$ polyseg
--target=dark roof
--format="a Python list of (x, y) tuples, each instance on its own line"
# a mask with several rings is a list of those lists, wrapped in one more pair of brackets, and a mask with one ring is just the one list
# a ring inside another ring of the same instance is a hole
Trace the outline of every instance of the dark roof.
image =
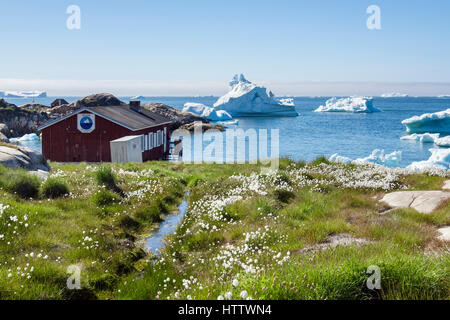
[(88, 108), (102, 115), (111, 120), (114, 120), (120, 124), (123, 124), (133, 130), (138, 130), (159, 125), (166, 123), (170, 123), (170, 120), (160, 115), (156, 114), (152, 112), (141, 109), (139, 112), (132, 109), (128, 106), (100, 106), (98, 107)]
[(52, 104), (56, 102), (57, 103), (68, 104), (68, 103), (65, 99), (59, 98), (57, 99), (55, 99), (52, 103)]
[(63, 117), (50, 121), (38, 128), (38, 130), (41, 130), (81, 112), (85, 111), (89, 111), (97, 115), (133, 131), (135, 131), (156, 126), (163, 124), (169, 124), (173, 121), (165, 117), (147, 110), (139, 109), (139, 111), (135, 111), (128, 106), (99, 106), (97, 107), (86, 107), (79, 109), (72, 113)]

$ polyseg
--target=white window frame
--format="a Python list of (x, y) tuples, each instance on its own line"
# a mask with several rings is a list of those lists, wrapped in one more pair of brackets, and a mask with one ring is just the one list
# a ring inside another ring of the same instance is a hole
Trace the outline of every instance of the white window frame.
[(163, 139), (164, 149), (164, 153), (168, 152), (167, 151), (167, 127), (164, 127), (163, 132)]

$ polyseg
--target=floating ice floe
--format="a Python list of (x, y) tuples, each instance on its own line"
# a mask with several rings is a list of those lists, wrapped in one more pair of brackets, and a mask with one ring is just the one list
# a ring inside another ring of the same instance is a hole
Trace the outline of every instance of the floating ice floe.
[(400, 139), (403, 140), (410, 140), (417, 141), (421, 143), (435, 143), (435, 141), (439, 138), (440, 134), (439, 133), (435, 134), (426, 133), (422, 134), (413, 134), (401, 137)]
[(434, 132), (443, 133), (450, 133), (450, 109), (434, 113), (427, 113), (420, 116), (415, 116), (411, 118), (402, 121), (402, 124), (406, 125), (407, 132), (416, 133)]
[(435, 140), (435, 144), (440, 147), (445, 147), (450, 148), (450, 136), (444, 136), (446, 137), (439, 138)]
[(231, 120), (232, 116), (227, 112), (223, 110), (216, 110), (203, 104), (197, 103), (185, 103), (183, 109), (183, 111), (193, 113), (199, 116), (209, 120), (212, 121), (224, 121)]
[(279, 99), (275, 98), (274, 94), (264, 87), (255, 85), (249, 81), (241, 74), (240, 76), (235, 75), (233, 79), (229, 84), (231, 89), (228, 93), (218, 99), (213, 108), (218, 111), (223, 110), (227, 112), (233, 117), (242, 116), (298, 116), (292, 99), (287, 98)]
[(25, 134), (24, 136), (16, 138), (11, 138), (9, 139), (11, 143), (18, 143), (28, 141), (38, 141), (41, 139), (34, 133), (30, 133), (32, 134)]
[(326, 101), (325, 106), (321, 106), (314, 111), (317, 112), (338, 112), (361, 113), (368, 113), (379, 112), (382, 111), (378, 109), (373, 106), (373, 98), (369, 97), (351, 97), (339, 99), (335, 97)]
[(3, 94), (3, 97), (8, 98), (45, 98), (47, 97), (47, 93), (42, 91), (8, 91), (4, 92), (0, 92), (0, 95)]
[(226, 125), (237, 125), (239, 124), (239, 120), (235, 119), (234, 120), (224, 121), (220, 121), (216, 122), (216, 124), (228, 126)]
[(394, 93), (390, 93), (382, 94), (381, 97), (384, 98), (403, 98), (408, 97), (408, 94), (404, 94), (396, 92), (392, 92)]
[(356, 164), (373, 163), (387, 166), (388, 167), (396, 167), (400, 162), (402, 158), (402, 151), (396, 151), (389, 154), (385, 154), (384, 150), (374, 149), (370, 156), (364, 158), (360, 158), (353, 160), (350, 158), (337, 155), (339, 154), (334, 154), (328, 159), (334, 162), (349, 163)]
[(414, 162), (406, 168), (415, 171), (423, 171), (428, 169), (449, 170), (450, 168), (450, 148), (444, 148), (440, 149), (434, 148), (429, 150), (432, 154), (428, 160), (424, 161)]
[(450, 147), (450, 136), (440, 137), (440, 134), (438, 133), (433, 134), (429, 133), (421, 134), (414, 134), (416, 133), (409, 135), (401, 137), (401, 140), (410, 140), (417, 141), (421, 143), (433, 143), (438, 146), (441, 147)]

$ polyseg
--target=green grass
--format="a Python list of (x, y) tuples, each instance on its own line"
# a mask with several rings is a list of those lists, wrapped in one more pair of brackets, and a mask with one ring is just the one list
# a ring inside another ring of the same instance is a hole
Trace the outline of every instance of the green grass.
[(68, 184), (63, 179), (56, 177), (50, 177), (43, 183), (42, 188), (42, 193), (44, 197), (54, 199), (69, 195), (70, 192)]
[[(260, 165), (241, 164), (237, 165), (215, 164), (194, 165), (162, 162), (130, 163), (117, 165), (67, 164), (51, 163), (52, 177), (43, 183), (23, 171), (0, 168), (0, 261), (0, 299), (214, 299), (228, 292), (237, 300), (244, 289), (253, 299), (449, 299), (450, 262), (446, 244), (437, 240), (437, 228), (450, 225), (450, 203), (443, 204), (435, 213), (427, 215), (408, 209), (397, 210), (384, 215), (378, 214), (385, 209), (377, 200), (383, 192), (380, 183), (372, 187), (342, 187), (340, 180), (330, 179), (334, 171), (341, 177), (358, 170), (359, 166), (330, 164), (324, 157), (310, 163), (280, 159), (280, 172), (264, 177)], [(141, 243), (179, 203), (188, 190), (190, 207), (175, 233), (165, 238), (166, 246), (160, 258), (144, 253)], [(447, 178), (422, 174), (398, 176), (391, 181), (394, 188), (438, 190)], [(346, 234), (368, 241), (365, 245), (340, 246), (323, 250), (303, 251), (325, 243), (331, 235)], [(22, 197), (7, 185), (13, 180), (33, 182), (38, 192), (31, 197)], [(82, 290), (67, 290), (66, 283), (68, 277), (67, 268), (72, 265), (80, 266)], [(368, 266), (379, 266), (381, 273), (381, 290), (369, 290), (366, 285)], [(384, 173), (368, 173), (369, 181)], [(232, 280), (238, 280), (239, 286), (233, 286)]]
[(0, 171), (0, 187), (6, 190), (11, 193), (15, 194), (22, 198), (26, 199), (33, 198), (37, 197), (39, 193), (39, 189), (41, 182), (39, 178), (31, 174), (24, 170), (8, 170), (3, 167)]

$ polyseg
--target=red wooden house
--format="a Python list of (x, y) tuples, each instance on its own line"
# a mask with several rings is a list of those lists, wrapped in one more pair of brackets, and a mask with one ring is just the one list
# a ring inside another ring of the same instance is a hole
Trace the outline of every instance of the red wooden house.
[(133, 135), (141, 135), (142, 153), (143, 161), (164, 159), (169, 150), (169, 139), (170, 135), (169, 128), (172, 121), (162, 116), (140, 108), (139, 101), (132, 101), (129, 106), (111, 106), (85, 107), (77, 110), (69, 115), (50, 121), (39, 128), (42, 132), (42, 151), (44, 156), (51, 161), (64, 162), (111, 162), (111, 156), (110, 141), (123, 137)]

